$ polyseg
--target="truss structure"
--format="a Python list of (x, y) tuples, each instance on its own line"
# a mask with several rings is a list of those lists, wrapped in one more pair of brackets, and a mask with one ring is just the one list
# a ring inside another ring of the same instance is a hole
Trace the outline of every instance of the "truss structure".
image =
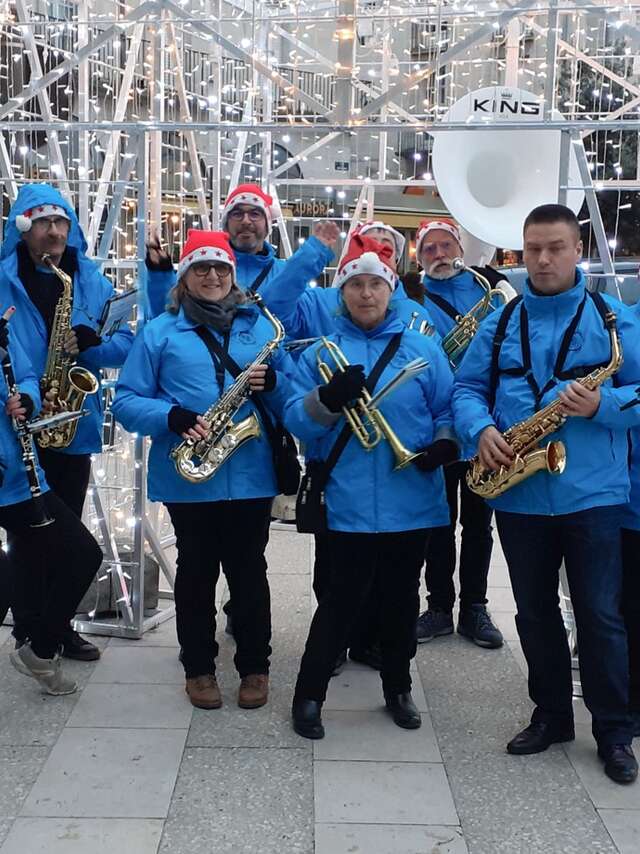
[[(118, 288), (144, 282), (144, 242), (149, 231), (158, 231), (176, 252), (190, 226), (217, 227), (220, 200), (239, 180), (257, 180), (279, 200), (278, 238), (287, 256), (305, 236), (315, 213), (342, 221), (344, 238), (354, 222), (377, 211), (410, 216), (443, 209), (431, 166), (431, 130), (461, 129), (441, 119), (453, 102), (482, 86), (520, 86), (545, 99), (545, 118), (525, 126), (530, 133), (557, 126), (563, 137), (557, 199), (567, 197), (569, 149), (577, 151), (593, 245), (606, 273), (612, 274), (622, 246), (617, 233), (637, 208), (640, 115), (640, 1), (613, 5), (605, 0), (434, 0), (152, 0), (0, 0), (0, 230), (21, 183), (48, 180), (75, 204), (92, 253)], [(125, 444), (135, 467), (114, 461), (112, 450), (94, 465), (96, 503), (90, 514), (109, 563), (124, 586), (118, 633), (139, 635), (146, 626), (140, 589), (145, 548), (151, 548), (161, 562), (170, 534), (146, 507), (143, 482), (144, 448), (140, 438)], [(123, 562), (115, 532), (124, 518), (133, 538), (133, 559)], [(614, 228), (602, 219), (603, 200), (613, 199)], [(487, 128), (466, 125), (470, 142)], [(165, 558), (162, 568), (171, 583), (172, 567)], [(105, 500), (117, 488), (128, 498)]]

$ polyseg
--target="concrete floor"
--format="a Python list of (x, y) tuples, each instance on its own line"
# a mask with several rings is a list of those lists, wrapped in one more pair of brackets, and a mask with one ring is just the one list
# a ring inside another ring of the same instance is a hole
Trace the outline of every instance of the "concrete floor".
[(640, 849), (640, 784), (621, 788), (606, 779), (597, 760), (584, 705), (576, 701), (577, 740), (533, 757), (509, 757), (503, 748), (510, 737), (529, 720), (530, 708), (504, 560), (497, 548), (491, 571), (490, 607), (508, 642), (500, 651), (481, 650), (456, 634), (421, 646), (414, 664), (414, 695), (423, 711), (423, 727), (414, 733), (397, 729), (384, 713), (378, 674), (352, 664), (332, 683), (324, 714), (327, 737), (315, 745), (294, 735), (288, 717), (293, 685), (312, 609), (310, 537), (273, 529), (269, 552), (274, 627), (271, 701), (263, 710), (243, 711), (235, 706), (238, 680), (232, 664), (233, 642), (220, 632), (219, 680), (224, 694), (224, 708), (210, 712), (193, 710), (185, 697), (173, 622), (166, 623), (138, 641), (100, 639), (105, 654), (97, 664), (68, 663), (82, 688), (75, 696), (49, 698), (9, 666), (9, 629), (0, 630), (0, 854), (237, 854), (532, 854), (636, 854)]

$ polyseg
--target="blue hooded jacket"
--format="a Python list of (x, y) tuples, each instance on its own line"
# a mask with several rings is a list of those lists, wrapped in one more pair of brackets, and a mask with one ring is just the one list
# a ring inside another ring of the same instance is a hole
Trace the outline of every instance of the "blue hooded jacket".
[[(554, 296), (540, 296), (532, 290), (527, 279), (523, 302), (517, 306), (509, 322), (499, 358), (500, 371), (494, 408), (489, 412), (489, 380), (492, 345), (501, 308), (482, 323), (455, 378), (453, 405), (456, 430), (462, 441), (476, 452), (479, 435), (490, 424), (502, 431), (535, 413), (534, 394), (525, 376), (511, 375), (505, 371), (523, 366), (520, 336), (520, 319), (523, 304), (528, 314), (532, 374), (540, 390), (551, 380), (562, 338), (584, 299), (584, 309), (568, 348), (564, 370), (579, 369), (581, 376), (589, 372), (587, 367), (610, 361), (610, 340), (594, 301), (586, 294), (584, 275), (577, 269), (575, 287)], [(565, 514), (600, 506), (625, 504), (629, 493), (627, 429), (640, 423), (640, 406), (621, 411), (621, 406), (633, 399), (640, 379), (640, 324), (630, 309), (611, 297), (604, 296), (605, 303), (615, 311), (624, 360), (614, 382), (610, 379), (600, 386), (601, 403), (593, 418), (570, 417), (558, 431), (543, 440), (543, 446), (554, 439), (564, 441), (567, 454), (566, 470), (559, 476), (540, 471), (489, 503), (497, 509), (516, 513), (550, 515)], [(540, 409), (550, 403), (570, 380), (559, 380), (542, 396)]]
[[(368, 453), (352, 435), (331, 474), (325, 491), (329, 529), (338, 531), (376, 533), (404, 531), (448, 525), (449, 519), (442, 468), (430, 473), (420, 472), (413, 464), (394, 472), (394, 458), (389, 443), (384, 439)], [(409, 362), (418, 357), (426, 359), (430, 365), (423, 372), (392, 392), (380, 403), (380, 410), (402, 443), (412, 451), (422, 449), (438, 438), (451, 437), (452, 417), (450, 406), (452, 375), (442, 351), (436, 342), (414, 330), (408, 330), (396, 312), (391, 311), (381, 325), (370, 331), (364, 331), (345, 316), (333, 321), (334, 334), (327, 336), (340, 347), (350, 364), (362, 364), (368, 376), (393, 334), (403, 332), (399, 349), (382, 373), (376, 388), (381, 388)], [(307, 444), (308, 457), (325, 460), (344, 425), (344, 415), (331, 413), (320, 401), (316, 388), (323, 383), (317, 367), (316, 354), (319, 345), (315, 344), (307, 348), (299, 359), (293, 381), (293, 392), (285, 409), (285, 425)]]
[[(28, 500), (31, 496), (26, 472), (22, 460), (22, 449), (17, 437), (10, 418), (6, 414), (5, 407), (8, 397), (8, 390), (5, 380), (0, 378), (0, 468), (3, 478), (0, 488), (0, 506), (7, 506)], [(17, 385), (20, 392), (29, 395), (35, 405), (34, 413), (38, 412), (40, 405), (39, 381), (24, 351), (16, 337), (12, 335), (15, 314), (10, 323), (9, 339), (9, 352)], [(38, 463), (36, 454), (37, 470), (42, 492), (49, 491), (43, 472)], [(7, 309), (5, 305), (2, 314)]]
[[(271, 264), (269, 271), (260, 286), (259, 291), (267, 307), (275, 314), (279, 316), (272, 304), (272, 295), (276, 295), (282, 288), (286, 291), (300, 283), (304, 289), (309, 280), (320, 275), (325, 267), (333, 258), (333, 251), (312, 235), (289, 259), (277, 259), (273, 246), (266, 241), (264, 245), (265, 254), (252, 254), (234, 249), (236, 260), (236, 282), (241, 289), (248, 289), (267, 266)], [(147, 295), (151, 318), (157, 316), (165, 311), (169, 292), (176, 283), (176, 274), (174, 270), (166, 271), (148, 270)]]
[[(16, 248), (21, 238), (15, 224), (16, 216), (38, 205), (54, 204), (64, 208), (70, 220), (67, 247), (76, 252), (77, 266), (73, 284), (73, 307), (71, 326), (83, 324), (97, 330), (104, 305), (115, 293), (111, 284), (100, 272), (96, 264), (84, 254), (87, 246), (74, 210), (56, 189), (46, 184), (30, 184), (22, 187), (9, 213), (5, 237), (0, 254), (0, 305), (3, 311), (10, 305), (15, 305), (17, 311), (11, 321), (11, 334), (24, 348), (38, 377), (42, 377), (45, 369), (48, 347), (46, 326), (42, 316), (29, 297), (18, 275), (18, 260)], [(121, 367), (132, 344), (133, 334), (125, 327), (102, 339), (102, 344), (87, 349), (77, 357), (77, 364), (88, 369), (100, 380), (100, 369)], [(60, 453), (76, 454), (99, 453), (102, 449), (102, 392), (99, 387), (97, 394), (86, 396), (84, 406), (90, 413), (79, 420), (74, 440), (68, 448), (60, 449)]]
[[(630, 481), (631, 485), (629, 501), (623, 512), (621, 522), (623, 528), (640, 531), (640, 426), (629, 431), (630, 454)], [(640, 324), (640, 303), (637, 303), (633, 309)], [(640, 384), (636, 389), (636, 394), (639, 402), (636, 409), (640, 409)]]
[[(168, 428), (168, 414), (174, 404), (203, 414), (220, 395), (210, 354), (195, 330), (198, 325), (187, 318), (182, 308), (177, 315), (167, 312), (145, 325), (137, 337), (120, 375), (112, 410), (115, 416), (127, 430), (149, 436), (152, 440), (148, 463), (148, 493), (151, 500), (169, 502), (197, 502), (244, 499), (274, 496), (278, 492), (274, 475), (271, 448), (263, 429), (261, 437), (248, 441), (236, 451), (209, 481), (194, 484), (179, 476), (169, 454), (182, 440)], [(266, 343), (273, 338), (273, 327), (254, 305), (239, 307), (232, 325), (228, 353), (242, 368), (252, 362)], [(269, 362), (277, 373), (276, 389), (261, 396), (269, 407), (279, 418), (289, 390), (288, 376), (291, 359), (280, 348)], [(250, 398), (233, 418), (236, 423), (248, 416), (255, 408)], [(228, 389), (235, 380), (225, 371), (224, 390)], [(222, 342), (222, 337), (214, 330), (210, 331)]]

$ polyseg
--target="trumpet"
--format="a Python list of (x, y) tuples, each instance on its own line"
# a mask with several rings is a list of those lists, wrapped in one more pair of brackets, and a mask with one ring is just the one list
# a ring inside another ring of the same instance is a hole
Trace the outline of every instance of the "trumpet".
[(419, 316), (419, 312), (415, 311), (412, 312), (410, 321), (407, 327), (409, 329), (416, 329), (419, 333), (428, 337), (432, 337), (435, 332), (435, 327), (427, 322), (425, 319), (421, 320), (416, 328), (415, 323)]
[[(410, 363), (379, 392), (373, 397), (365, 387), (360, 396), (354, 403), (343, 406), (342, 411), (354, 435), (366, 451), (371, 451), (385, 438), (389, 443), (395, 459), (394, 471), (401, 470), (410, 464), (419, 454), (410, 451), (401, 442), (381, 412), (375, 404), (400, 384), (425, 369), (429, 363), (423, 360), (416, 360)], [(333, 360), (335, 370), (344, 371), (350, 364), (340, 347), (334, 342), (322, 337), (320, 346), (316, 352), (317, 367), (323, 382), (328, 383), (332, 378), (334, 372), (321, 355), (324, 348), (327, 352), (327, 356)]]

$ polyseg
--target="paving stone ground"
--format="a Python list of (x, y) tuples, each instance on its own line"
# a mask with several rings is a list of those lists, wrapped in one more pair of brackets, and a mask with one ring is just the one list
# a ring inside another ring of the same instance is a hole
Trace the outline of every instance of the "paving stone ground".
[(9, 629), (0, 630), (0, 854), (320, 854), (637, 854), (640, 849), (640, 785), (620, 788), (606, 779), (597, 760), (583, 703), (576, 700), (577, 741), (533, 757), (509, 757), (504, 744), (530, 717), (523, 660), (513, 622), (514, 607), (503, 557), (497, 547), (491, 570), (490, 607), (508, 642), (500, 651), (483, 651), (456, 634), (421, 646), (413, 665), (414, 695), (423, 712), (423, 728), (412, 733), (395, 728), (384, 711), (378, 674), (352, 663), (332, 682), (324, 713), (327, 737), (317, 744), (298, 738), (291, 729), (288, 716), (295, 676), (313, 606), (311, 586), (312, 540), (280, 527), (272, 531), (269, 556), (274, 628), (271, 701), (263, 710), (242, 711), (236, 705), (238, 679), (233, 667), (233, 641), (220, 631), (219, 677), (224, 698), (224, 708), (210, 713), (192, 709), (184, 695), (173, 622), (166, 623), (138, 641), (100, 639), (104, 655), (98, 664), (69, 663), (82, 689), (73, 697), (55, 698), (39, 695), (35, 684), (16, 673), (9, 664)]

